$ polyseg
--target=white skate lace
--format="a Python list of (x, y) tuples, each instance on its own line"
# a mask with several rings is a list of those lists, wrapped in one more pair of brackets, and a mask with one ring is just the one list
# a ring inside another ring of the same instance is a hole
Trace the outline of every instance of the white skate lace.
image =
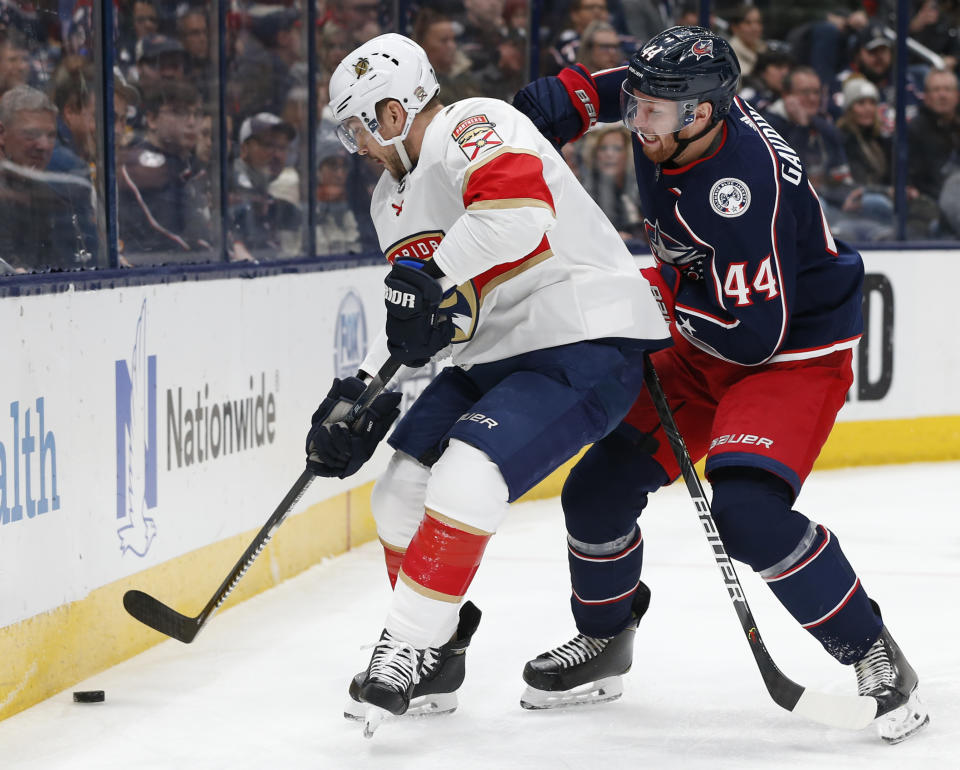
[(429, 647), (424, 650), (423, 657), (420, 664), (419, 671), (419, 677), (422, 678), (430, 674), (438, 662), (440, 654), (439, 648), (433, 647)]
[(865, 695), (886, 686), (892, 685), (894, 676), (893, 669), (888, 650), (882, 640), (878, 640), (861, 660), (856, 662), (855, 666), (858, 682), (858, 694)]
[(584, 663), (602, 652), (609, 642), (610, 638), (596, 638), (580, 634), (568, 642), (545, 653), (546, 656), (556, 661), (564, 668), (569, 668)]
[(406, 691), (412, 685), (418, 684), (420, 677), (420, 669), (418, 665), (419, 651), (407, 642), (394, 639), (389, 633), (385, 632), (383, 636), (374, 647), (374, 652), (370, 664), (369, 677), (387, 685), (401, 692)]

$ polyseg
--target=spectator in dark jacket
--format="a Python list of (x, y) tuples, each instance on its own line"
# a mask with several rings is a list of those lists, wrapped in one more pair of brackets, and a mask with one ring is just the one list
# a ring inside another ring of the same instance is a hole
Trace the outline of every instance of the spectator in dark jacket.
[(960, 120), (957, 113), (959, 96), (957, 76), (949, 71), (930, 70), (925, 80), (923, 102), (917, 115), (908, 127), (908, 135), (910, 151), (909, 182), (919, 190), (935, 199), (939, 197), (944, 180), (950, 175), (960, 169)]
[(191, 84), (175, 81), (163, 81), (143, 91), (143, 105), (146, 133), (142, 140), (130, 145), (120, 153), (118, 173), (120, 236), (126, 258), (134, 263), (138, 254), (166, 252), (163, 258), (184, 258), (186, 252), (209, 251), (209, 217), (199, 180), (204, 171), (198, 165), (194, 154), (202, 116), (199, 93)]
[(56, 141), (56, 108), (46, 95), (26, 85), (20, 85), (8, 90), (0, 100), (0, 222), (0, 272), (19, 272), (48, 268), (67, 269), (94, 265), (98, 256), (95, 219), (93, 213), (91, 184), (86, 179), (47, 171)]

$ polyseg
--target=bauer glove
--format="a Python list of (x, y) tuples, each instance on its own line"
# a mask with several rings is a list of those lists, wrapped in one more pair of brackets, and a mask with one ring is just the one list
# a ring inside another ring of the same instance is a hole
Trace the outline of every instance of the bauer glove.
[(355, 473), (371, 456), (399, 414), (400, 393), (383, 393), (377, 396), (351, 427), (343, 421), (366, 388), (365, 383), (357, 377), (351, 377), (344, 380), (334, 379), (331, 389), (311, 418), (312, 425), (306, 440), (307, 468), (317, 476), (345, 478)]
[(405, 264), (395, 263), (385, 280), (385, 301), (387, 312), (386, 326), (387, 346), (392, 357), (403, 364), (412, 367), (422, 367), (438, 352), (447, 346), (454, 336), (455, 327), (451, 318), (439, 311), (444, 295), (440, 283), (422, 270)]

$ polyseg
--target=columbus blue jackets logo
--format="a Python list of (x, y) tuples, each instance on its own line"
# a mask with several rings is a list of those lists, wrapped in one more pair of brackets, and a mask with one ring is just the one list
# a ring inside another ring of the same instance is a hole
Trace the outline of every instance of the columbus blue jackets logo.
[(702, 262), (706, 257), (705, 253), (675, 239), (661, 230), (658, 222), (652, 223), (646, 219), (644, 225), (651, 249), (656, 257), (663, 262), (677, 266), (684, 266), (698, 261)]
[(495, 130), (495, 124), (488, 119), (486, 115), (481, 114), (468, 117), (459, 123), (450, 134), (469, 160), (473, 161), (483, 152), (503, 145), (503, 140)]
[(714, 53), (712, 40), (707, 39), (694, 42), (689, 51), (682, 55), (680, 59), (681, 62), (690, 57), (696, 57), (697, 62), (704, 57), (713, 57)]
[(729, 218), (737, 217), (746, 212), (749, 207), (751, 200), (750, 190), (744, 182), (735, 178), (724, 178), (717, 181), (711, 188), (709, 195), (710, 204), (714, 211), (724, 217)]

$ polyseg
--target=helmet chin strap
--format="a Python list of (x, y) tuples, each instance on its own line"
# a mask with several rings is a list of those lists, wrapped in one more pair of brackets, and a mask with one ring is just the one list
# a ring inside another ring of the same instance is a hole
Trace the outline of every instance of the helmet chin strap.
[(683, 153), (690, 144), (698, 140), (704, 136), (716, 126), (720, 122), (717, 120), (712, 120), (704, 129), (692, 137), (682, 138), (679, 135), (681, 129), (679, 129), (672, 134), (677, 146), (675, 150), (664, 163), (673, 163), (677, 157)]
[(410, 160), (409, 156), (403, 143), (403, 138), (398, 137), (393, 143), (396, 149), (401, 162), (403, 165), (406, 173), (408, 173), (412, 170), (413, 166)]

